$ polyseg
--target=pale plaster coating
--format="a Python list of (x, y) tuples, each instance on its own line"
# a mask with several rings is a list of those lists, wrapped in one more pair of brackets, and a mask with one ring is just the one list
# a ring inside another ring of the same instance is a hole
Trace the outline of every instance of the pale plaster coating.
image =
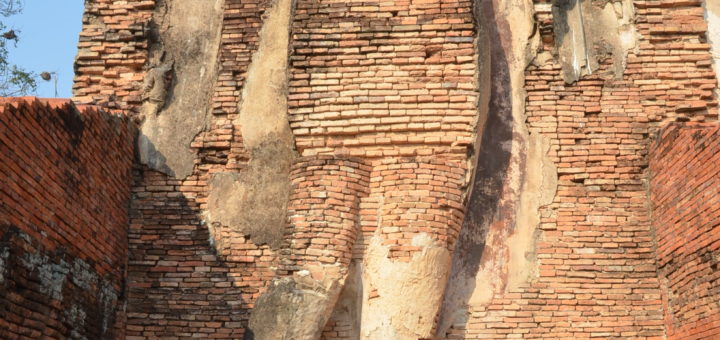
[(382, 239), (378, 234), (373, 238), (366, 253), (363, 274), (364, 284), (361, 329), (361, 339), (379, 339), (412, 340), (432, 338), (435, 320), (444, 292), (450, 272), (451, 252), (443, 246), (437, 244), (429, 235), (423, 233), (415, 236), (411, 245), (421, 247), (421, 250), (414, 254), (409, 262), (401, 262), (388, 258), (389, 248), (382, 245)]
[(176, 178), (184, 178), (192, 173), (196, 154), (190, 147), (191, 142), (206, 126), (213, 86), (217, 73), (217, 55), (219, 47), (224, 0), (201, 1), (191, 0), (174, 0), (158, 3), (154, 19), (154, 34), (157, 41), (152, 44), (150, 56), (150, 68), (164, 63), (173, 62), (172, 81), (163, 108), (158, 108), (156, 115), (150, 102), (145, 103), (142, 109), (145, 113), (138, 140), (138, 150), (141, 162), (154, 169)]
[[(258, 145), (252, 152), (250, 161), (245, 169), (239, 172), (219, 172), (212, 175), (209, 182), (209, 189), (207, 210), (204, 215), (214, 231), (215, 224), (231, 227), (234, 230), (240, 231), (257, 244), (267, 244), (277, 250), (281, 245), (286, 224), (287, 206), (291, 189), (289, 174), (292, 161), (295, 157), (295, 153), (289, 145), (282, 142), (270, 140)], [(216, 239), (216, 243), (221, 249), (228, 240)]]
[(259, 34), (259, 47), (253, 56), (239, 106), (240, 112), (234, 123), (240, 126), (245, 148), (250, 151), (250, 161), (247, 168), (239, 172), (223, 172), (214, 174), (211, 179), (206, 216), (211, 225), (217, 223), (242, 231), (257, 244), (267, 244), (274, 248), (280, 247), (286, 220), (286, 210), (291, 188), (289, 176), (291, 164), (296, 157), (293, 137), (287, 118), (287, 74), (290, 24), (293, 0), (277, 0), (265, 15), (266, 19)]
[(537, 229), (541, 218), (540, 209), (553, 202), (557, 189), (558, 176), (556, 166), (547, 156), (550, 145), (549, 139), (537, 133), (529, 135), (526, 165), (517, 213), (515, 230), (507, 240), (509, 252), (507, 288), (511, 290), (528, 283), (537, 273), (537, 260), (535, 256), (535, 243), (539, 230)]
[(632, 0), (615, 0), (611, 1), (593, 0), (561, 0), (553, 3), (553, 13), (558, 57), (563, 67), (563, 77), (567, 83), (572, 83), (578, 80), (584, 75), (591, 74), (599, 68), (599, 62), (608, 57), (613, 58), (613, 68), (616, 78), (621, 78), (626, 64), (627, 53), (636, 47), (636, 32), (633, 24), (634, 16), (634, 6)]
[[(506, 141), (493, 141), (493, 132), (478, 133), (486, 143), (501, 143), (498, 148), (509, 158), (506, 169), (497, 169), (499, 173), (483, 174), (494, 178), (478, 178), (473, 181), (473, 191), (480, 190), (478, 197), (493, 197), (498, 200), (497, 207), (478, 220), (472, 216), (471, 210), (480, 208), (474, 205), (481, 204), (471, 196), (466, 209), (466, 218), (458, 247), (454, 255), (451, 276), (445, 295), (436, 334), (441, 339), (452, 325), (465, 323), (473, 306), (487, 305), (495, 294), (505, 288), (507, 271), (510, 226), (497, 222), (504, 220), (505, 213), (514, 213), (513, 206), (523, 191), (523, 177), (527, 171), (533, 171), (525, 160), (528, 145), (528, 134), (525, 122), (525, 109), (524, 70), (535, 55), (539, 41), (533, 17), (533, 2), (529, 0), (494, 0), (482, 6), (477, 4), (475, 12), (482, 40), (484, 35), (491, 44), (486, 45), (500, 50), (491, 53), (489, 64), (495, 65), (490, 76), (493, 86), (485, 86), (491, 89), (491, 109), (500, 111), (497, 125), (506, 127), (512, 132)], [(482, 185), (488, 181), (499, 181), (503, 184), (497, 193)], [(492, 154), (480, 154), (478, 171), (482, 171), (483, 162), (491, 162), (487, 157), (497, 158), (501, 156)], [(505, 65), (506, 70), (498, 69), (496, 65)], [(513, 18), (512, 25), (504, 18)], [(530, 249), (518, 250), (524, 253)], [(485, 144), (479, 147), (489, 147)]]
[(241, 131), (245, 147), (250, 150), (269, 140), (277, 140), (290, 145), (294, 145), (293, 136), (287, 119), (288, 53), (291, 16), (293, 4), (292, 0), (276, 0), (272, 7), (266, 13), (266, 19), (259, 34), (259, 46), (252, 58), (252, 62), (249, 67), (246, 84), (242, 91), (239, 116), (235, 122), (241, 124)]

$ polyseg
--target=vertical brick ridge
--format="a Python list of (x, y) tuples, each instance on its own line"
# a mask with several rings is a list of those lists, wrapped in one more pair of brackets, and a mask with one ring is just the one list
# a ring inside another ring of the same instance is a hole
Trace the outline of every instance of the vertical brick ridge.
[(137, 164), (134, 171), (132, 219), (130, 234), (129, 298), (127, 334), (136, 339), (179, 336), (185, 334), (203, 338), (236, 339), (243, 338), (250, 312), (258, 296), (264, 291), (278, 267), (277, 253), (268, 244), (259, 244), (241, 231), (219, 223), (208, 223), (206, 219), (211, 178), (218, 173), (239, 173), (248, 168), (251, 155), (245, 144), (237, 118), (241, 95), (252, 56), (258, 49), (259, 32), (264, 22), (263, 14), (273, 2), (268, 0), (254, 0), (250, 1), (226, 0), (224, 4), (218, 63), (219, 71), (213, 90), (211, 109), (207, 127), (195, 137), (190, 146), (197, 154), (192, 174), (182, 179), (174, 179)]
[[(463, 216), (467, 163), (475, 142), (479, 110), (478, 70), (475, 39), (476, 31), (470, 1), (377, 1), (351, 2), (298, 0), (293, 18), (292, 48), (288, 102), (290, 127), (293, 131), (298, 152), (303, 156), (326, 155), (359, 157), (372, 166), (368, 196), (359, 200), (361, 233), (353, 249), (353, 263), (364, 269), (351, 274), (349, 291), (368, 290), (369, 296), (344, 296), (337, 306), (363, 305), (363, 327), (367, 315), (407, 318), (407, 326), (423, 320), (420, 326), (403, 329), (399, 320), (393, 326), (371, 325), (366, 329), (380, 332), (362, 336), (378, 337), (398, 331), (393, 337), (429, 335), (435, 313), (435, 296), (441, 296), (446, 279), (443, 268), (418, 279), (411, 278), (410, 266), (422, 266), (420, 258), (427, 256), (443, 263), (452, 252)], [(368, 277), (367, 268), (382, 266), (385, 260), (399, 265), (397, 281), (431, 290), (423, 297), (407, 297), (406, 301), (388, 302), (386, 307), (399, 310), (366, 310), (365, 306), (371, 303), (378, 308), (382, 307), (378, 293), (382, 291), (382, 299), (398, 295), (384, 290), (392, 279), (377, 279)], [(360, 321), (352, 323), (339, 306), (324, 332), (327, 339), (347, 339), (358, 335)], [(359, 275), (363, 275), (363, 282), (356, 284)], [(423, 304), (417, 308), (408, 307), (414, 303)], [(413, 309), (407, 313), (400, 308)]]
[(253, 53), (257, 50), (260, 30), (262, 26), (264, 12), (273, 4), (271, 0), (254, 0), (250, 1), (232, 0), (226, 0), (225, 4), (219, 61), (220, 69), (213, 99), (213, 114), (221, 116), (237, 114), (238, 106)]

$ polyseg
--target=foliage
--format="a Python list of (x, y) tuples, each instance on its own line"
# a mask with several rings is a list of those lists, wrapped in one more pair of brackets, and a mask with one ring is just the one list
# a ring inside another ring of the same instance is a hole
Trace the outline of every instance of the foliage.
[[(14, 46), (18, 43), (19, 39), (15, 31), (6, 27), (1, 21), (0, 23), (0, 32), (5, 32), (0, 35), (0, 96), (4, 97), (26, 95), (37, 90), (37, 85), (36, 80), (37, 76), (33, 73), (25, 70), (9, 62), (8, 43), (13, 42)], [(6, 17), (20, 13), (22, 10), (23, 0), (0, 0), (0, 15)]]

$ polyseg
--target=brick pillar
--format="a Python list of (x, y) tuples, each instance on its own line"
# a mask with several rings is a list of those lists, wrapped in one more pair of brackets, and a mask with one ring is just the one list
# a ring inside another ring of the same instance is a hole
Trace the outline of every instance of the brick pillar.
[(377, 228), (364, 258), (363, 282), (367, 282), (364, 295), (361, 338), (366, 339), (422, 339), (431, 337), (451, 267), (451, 259), (464, 214), (463, 199), (466, 167), (464, 162), (434, 158), (384, 159), (374, 166), (371, 178), (371, 199), (375, 198), (379, 203), (377, 211)]
[(267, 292), (259, 299), (251, 317), (248, 332), (255, 339), (318, 339), (331, 314), (346, 279), (354, 245), (359, 232), (359, 206), (360, 198), (367, 195), (370, 168), (361, 161), (330, 156), (302, 157), (294, 164), (290, 175), (293, 187), (288, 208), (289, 224), (287, 237), (288, 247), (285, 251), (282, 263), (286, 276), (273, 281)]

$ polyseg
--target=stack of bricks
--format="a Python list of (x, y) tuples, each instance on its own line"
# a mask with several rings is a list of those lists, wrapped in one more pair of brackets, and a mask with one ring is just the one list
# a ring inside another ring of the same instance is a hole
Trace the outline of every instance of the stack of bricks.
[[(659, 122), (682, 115), (695, 119), (716, 118), (717, 111), (712, 92), (716, 84), (708, 46), (704, 38), (706, 28), (701, 1), (670, 0), (666, 1), (634, 1), (639, 39), (637, 53), (630, 52), (623, 79), (614, 79), (608, 59), (594, 73), (573, 84), (566, 84), (561, 76), (561, 67), (556, 61), (540, 66), (530, 66), (526, 72), (528, 130), (550, 140), (551, 146), (547, 156), (555, 163), (558, 173), (558, 188), (553, 203), (541, 209), (540, 237), (537, 243), (538, 277), (528, 285), (495, 296), (488, 306), (471, 306), (471, 320), (450, 330), (449, 339), (492, 339), (522, 338), (573, 339), (607, 338), (662, 339), (664, 335), (662, 308), (646, 187), (647, 152), (651, 137)], [(546, 42), (545, 48), (551, 50), (553, 40), (551, 36)]]
[(343, 153), (359, 157), (402, 157), (425, 156), (445, 153), (464, 158), (466, 149), (474, 140), (474, 124), (477, 119), (476, 65), (471, 1), (373, 2), (318, 1), (299, 0), (294, 14), (290, 88), (289, 94), (290, 120), (298, 150), (304, 155)]
[(354, 336), (353, 331), (354, 326), (352, 326), (355, 322), (355, 320), (344, 320), (330, 319), (324, 329), (320, 340), (336, 340), (353, 339)]
[(151, 20), (155, 6), (155, 0), (125, 1), (101, 0), (86, 1), (83, 23), (75, 66), (75, 78), (73, 88), (75, 102), (81, 104), (98, 104), (112, 108), (137, 112), (142, 99), (139, 85), (142, 81), (145, 73), (143, 69), (148, 60), (148, 38)]
[(720, 168), (720, 128), (719, 124), (699, 123), (675, 124), (663, 129), (657, 143), (650, 150), (651, 189), (653, 209), (653, 224), (656, 231), (659, 274), (663, 285), (666, 325), (668, 339), (714, 339), (720, 337), (720, 242)]
[[(90, 338), (122, 337), (122, 315), (116, 316), (116, 310), (123, 302), (124, 271), (127, 260), (127, 232), (134, 133), (127, 120), (92, 108), (78, 108), (66, 100), (40, 100), (33, 98), (15, 98), (0, 100), (0, 175), (3, 179), (0, 185), (0, 339), (26, 339), (30, 338), (63, 339), (72, 333), (77, 337)], [(117, 320), (120, 329), (112, 327)]]
[(291, 172), (291, 178), (293, 189), (288, 206), (290, 241), (292, 271), (312, 265), (332, 266), (337, 264), (341, 265), (342, 271), (346, 272), (352, 256), (352, 249), (358, 237), (359, 202), (360, 198), (367, 195), (369, 184), (369, 167), (359, 160), (325, 157), (310, 157), (296, 161)]

